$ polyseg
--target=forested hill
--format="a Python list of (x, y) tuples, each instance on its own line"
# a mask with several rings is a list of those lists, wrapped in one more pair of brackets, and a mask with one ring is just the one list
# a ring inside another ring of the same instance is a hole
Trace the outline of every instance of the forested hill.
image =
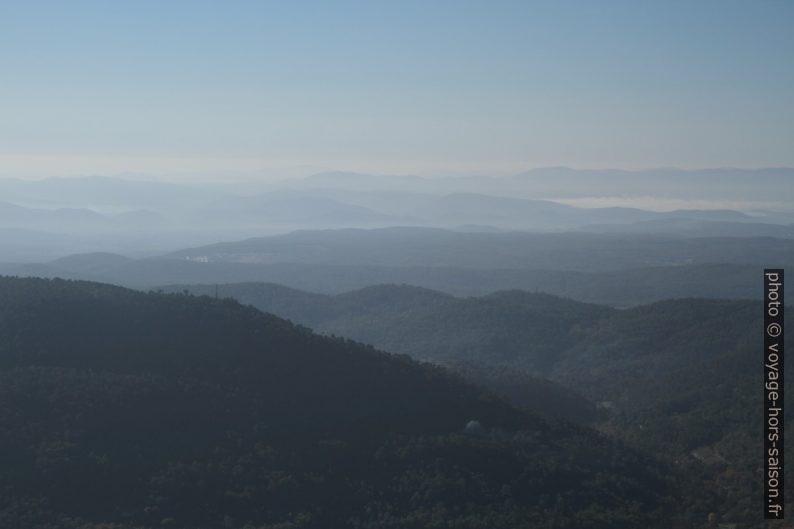
[(707, 237), (695, 238), (642, 234), (601, 234), (581, 232), (537, 233), (515, 231), (491, 233), (465, 232), (419, 227), (392, 227), (377, 229), (299, 230), (287, 234), (248, 239), (180, 250), (160, 257), (169, 260), (200, 260), (209, 263), (283, 263), (336, 265), (458, 267), (477, 269), (561, 270), (587, 272), (617, 271), (648, 267), (725, 263), (763, 267), (773, 263), (783, 267), (794, 259), (794, 240), (769, 237)]
[(379, 285), (332, 296), (303, 292), (271, 284), (242, 283), (221, 285), (182, 285), (163, 287), (166, 291), (173, 291), (233, 298), (326, 333), (353, 338), (385, 350), (439, 363), (478, 362), (526, 370), (575, 385), (586, 385), (592, 398), (614, 398), (614, 376), (625, 376), (634, 370), (666, 371), (696, 360), (707, 360), (739, 347), (755, 344), (763, 316), (760, 302), (739, 300), (676, 299), (620, 310), (604, 306), (579, 302), (542, 293), (519, 291), (504, 291), (484, 296), (463, 298), (408, 285)]
[[(490, 397), (435, 368), (341, 339), (327, 338), (230, 300), (141, 293), (95, 283), (0, 277), (0, 501), (1, 528), (269, 528), (513, 528), (546, 526), (564, 528), (665, 527), (672, 519), (669, 499), (681, 492), (670, 483), (671, 469), (587, 430), (535, 418)], [(704, 514), (695, 506), (679, 515), (700, 519)]]
[[(331, 334), (353, 337), (388, 350), (454, 367), (466, 378), (528, 408), (580, 420), (596, 420), (596, 427), (637, 447), (670, 459), (686, 472), (696, 476), (711, 508), (725, 523), (740, 523), (739, 527), (755, 527), (761, 498), (758, 441), (762, 386), (759, 351), (763, 322), (762, 302), (741, 300), (673, 299), (621, 310), (531, 292), (509, 291), (473, 298), (459, 298), (410, 286), (381, 285), (334, 296), (316, 295), (267, 284), (218, 285), (219, 296), (231, 296)], [(215, 285), (171, 288), (214, 295)], [(787, 324), (791, 327), (794, 311), (788, 310)], [(597, 417), (587, 405), (601, 408)], [(790, 412), (785, 422), (792, 427)]]

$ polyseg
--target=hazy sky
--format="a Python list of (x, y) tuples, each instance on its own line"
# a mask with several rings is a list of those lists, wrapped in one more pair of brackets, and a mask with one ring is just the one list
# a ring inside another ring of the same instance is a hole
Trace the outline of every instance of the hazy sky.
[(789, 0), (703, 1), (431, 1), (304, 2), (228, 1), (0, 1), (0, 175), (109, 174), (132, 170), (155, 173), (330, 169), (427, 174), (476, 173), (504, 174), (542, 165), (585, 167), (720, 166), (794, 166), (794, 2)]

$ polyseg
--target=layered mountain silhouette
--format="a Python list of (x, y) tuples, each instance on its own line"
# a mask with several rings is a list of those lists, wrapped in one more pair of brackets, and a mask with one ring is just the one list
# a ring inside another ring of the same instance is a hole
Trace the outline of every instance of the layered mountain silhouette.
[[(469, 177), (429, 178), (341, 173), (324, 173), (302, 179), (217, 183), (177, 183), (158, 181), (144, 176), (51, 178), (39, 180), (0, 179), (0, 262), (43, 261), (80, 252), (113, 252), (140, 257), (184, 247), (306, 230), (354, 228), (419, 227), (482, 232), (520, 231), (537, 232), (584, 231), (606, 233), (630, 233), (684, 237), (712, 237), (725, 236), (793, 238), (794, 215), (788, 206), (787, 183), (792, 177), (792, 169), (679, 171), (670, 169), (646, 171), (579, 171), (563, 168), (547, 168), (509, 177)], [(26, 245), (6, 230), (27, 230), (33, 233)], [(35, 241), (57, 234), (61, 244), (47, 245)]]
[[(794, 240), (765, 237), (687, 237), (633, 233), (616, 234), (588, 233), (466, 232), (425, 228), (407, 227), (374, 229), (312, 230), (196, 247), (144, 258), (108, 258), (108, 252), (91, 252), (41, 263), (0, 263), (1, 273), (105, 281), (129, 286), (147, 288), (170, 283), (270, 282), (316, 292), (336, 293), (381, 283), (405, 283), (462, 295), (480, 295), (508, 289), (537, 290), (580, 300), (625, 307), (673, 297), (758, 298), (757, 277), (766, 266), (785, 267), (794, 261)], [(18, 244), (39, 240), (26, 232), (17, 233)], [(41, 239), (59, 244), (59, 238)]]

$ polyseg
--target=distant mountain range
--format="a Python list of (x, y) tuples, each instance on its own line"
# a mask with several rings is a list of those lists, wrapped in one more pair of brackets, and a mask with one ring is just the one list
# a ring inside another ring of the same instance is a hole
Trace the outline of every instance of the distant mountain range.
[[(336, 293), (382, 283), (406, 283), (460, 295), (479, 295), (506, 289), (537, 291), (621, 307), (676, 297), (759, 298), (758, 277), (764, 267), (787, 267), (794, 263), (794, 240), (759, 237), (719, 237), (689, 238), (635, 234), (605, 234), (581, 233), (535, 234), (516, 232), (477, 233), (421, 228), (393, 228), (371, 230), (341, 230), (307, 231), (183, 250), (165, 255), (134, 259), (110, 253), (83, 253), (42, 263), (0, 263), (0, 273), (27, 276), (61, 277), (102, 281), (142, 288), (171, 283), (200, 283), (271, 282), (315, 292)], [(26, 243), (33, 235), (20, 233), (20, 244)], [(56, 245), (60, 239), (41, 241)]]
[(34, 229), (64, 233), (77, 232), (112, 232), (116, 230), (125, 230), (147, 228), (157, 229), (165, 225), (165, 218), (159, 214), (152, 211), (140, 210), (134, 210), (113, 214), (101, 214), (87, 208), (67, 208), (49, 209), (25, 207), (5, 202), (0, 202), (0, 226), (7, 228)]
[(599, 169), (585, 170), (562, 167), (535, 168), (509, 177), (472, 176), (441, 178), (423, 178), (415, 176), (392, 176), (342, 172), (321, 173), (303, 179), (283, 181), (280, 185), (303, 189), (329, 187), (362, 191), (385, 190), (442, 193), (465, 192), (538, 199), (552, 198), (601, 197), (660, 197), (690, 200), (731, 200), (794, 203), (794, 191), (790, 188), (794, 177), (794, 168), (775, 168), (753, 169), (721, 168), (694, 170), (667, 168), (640, 170)]
[(293, 263), (341, 265), (454, 267), (500, 269), (542, 269), (597, 272), (648, 267), (719, 263), (768, 265), (774, 263), (785, 264), (794, 260), (794, 240), (764, 238), (732, 238), (724, 237), (688, 238), (626, 234), (613, 235), (580, 233), (541, 234), (520, 232), (488, 233), (467, 233), (425, 228), (388, 228), (372, 230), (347, 229), (343, 230), (299, 231), (284, 235), (251, 239), (183, 250), (169, 254), (163, 258), (210, 262), (245, 263)]
[[(685, 171), (665, 170), (638, 172), (614, 171), (578, 171), (554, 167), (503, 178), (482, 177), (430, 178), (328, 173), (277, 182), (247, 182), (219, 184), (184, 184), (102, 177), (56, 178), (32, 181), (0, 178), (0, 261), (44, 261), (78, 252), (111, 252), (132, 255), (150, 255), (182, 247), (286, 233), (300, 229), (382, 228), (398, 226), (423, 227), (482, 232), (518, 231), (539, 232), (579, 231), (696, 237), (729, 236), (794, 238), (794, 201), (788, 190), (794, 180), (794, 169)], [(36, 232), (29, 242), (21, 242), (15, 231)], [(55, 245), (38, 244), (34, 241), (52, 236), (61, 238)], [(679, 205), (667, 211), (652, 210), (655, 203)], [(622, 207), (578, 207), (601, 204), (602, 198)], [(634, 203), (650, 209), (623, 206)], [(574, 200), (567, 205), (553, 200)]]
[(32, 207), (52, 209), (62, 207), (98, 208), (102, 210), (113, 209), (117, 210), (151, 208), (181, 208), (201, 204), (218, 196), (212, 190), (199, 185), (179, 184), (159, 181), (97, 176), (77, 177), (49, 178), (38, 180), (28, 180), (8, 178), (0, 179), (0, 196), (2, 200)]

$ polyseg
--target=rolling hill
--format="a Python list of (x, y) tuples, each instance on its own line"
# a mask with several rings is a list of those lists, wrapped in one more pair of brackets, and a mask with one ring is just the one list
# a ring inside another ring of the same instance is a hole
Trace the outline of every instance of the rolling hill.
[[(582, 301), (622, 307), (652, 302), (670, 298), (693, 297), (728, 299), (761, 299), (757, 279), (764, 265), (711, 264), (649, 267), (603, 272), (584, 272), (565, 270), (521, 269), (477, 269), (454, 266), (380, 266), (285, 263), (233, 263), (151, 258), (132, 259), (119, 255), (112, 259), (104, 252), (68, 256), (45, 263), (0, 263), (0, 273), (19, 276), (56, 277), (108, 282), (131, 287), (148, 289), (159, 285), (172, 283), (215, 284), (246, 282), (276, 283), (308, 291), (333, 294), (385, 283), (409, 284), (463, 296), (479, 296), (502, 290), (514, 289), (545, 292)], [(18, 236), (27, 240), (31, 234), (22, 233)]]
[(599, 305), (583, 303), (547, 294), (521, 291), (503, 291), (479, 297), (461, 298), (423, 288), (406, 285), (380, 285), (331, 296), (304, 292), (273, 284), (244, 283), (216, 285), (175, 285), (160, 287), (167, 292), (188, 292), (199, 295), (229, 297), (327, 333), (353, 338), (389, 351), (407, 354), (419, 359), (436, 362), (484, 362), (518, 368), (577, 384), (587, 382), (591, 396), (606, 399), (613, 395), (596, 393), (596, 387), (607, 387), (610, 376), (626, 374), (610, 372), (618, 363), (627, 370), (640, 352), (645, 355), (643, 361), (653, 361), (656, 369), (673, 367), (687, 351), (698, 348), (700, 360), (720, 354), (727, 349), (753, 344), (762, 314), (756, 301), (688, 299), (668, 300), (621, 310)]
[[(663, 455), (668, 461), (696, 478), (707, 497), (699, 497), (725, 520), (753, 527), (760, 498), (760, 468), (757, 464), (761, 377), (757, 352), (763, 320), (762, 307), (759, 301), (676, 299), (621, 310), (535, 293), (509, 291), (473, 298), (460, 298), (411, 286), (383, 285), (332, 296), (305, 293), (274, 285), (239, 284), (218, 286), (219, 295), (232, 297), (329, 334), (354, 338), (380, 348), (451, 367), (471, 382), (484, 386), (518, 405), (543, 413), (594, 422), (601, 431), (648, 452)], [(168, 286), (168, 289), (214, 295), (214, 285)], [(598, 415), (588, 414), (587, 401), (598, 408)], [(543, 386), (540, 379), (550, 379), (549, 386)], [(570, 393), (567, 401), (561, 397), (566, 389)]]
[(346, 266), (405, 266), (456, 267), (478, 269), (551, 269), (586, 272), (601, 272), (649, 267), (723, 263), (750, 265), (782, 266), (794, 260), (794, 240), (765, 237), (734, 238), (728, 237), (685, 238), (656, 235), (510, 232), (500, 233), (469, 233), (427, 228), (396, 227), (370, 230), (348, 229), (335, 230), (297, 231), (289, 234), (250, 239), (181, 250), (162, 257), (167, 259), (198, 260), (213, 262), (295, 263)]
[(440, 370), (345, 340), (322, 337), (286, 321), (227, 300), (141, 293), (103, 284), (55, 280), (0, 278), (0, 523), (3, 527), (116, 528), (329, 528), (417, 528), (454, 523), (458, 528), (528, 528), (550, 521), (559, 528), (662, 527), (672, 519), (702, 518), (698, 505), (673, 515), (671, 499), (683, 485), (667, 466), (588, 430), (543, 420), (510, 407)]

